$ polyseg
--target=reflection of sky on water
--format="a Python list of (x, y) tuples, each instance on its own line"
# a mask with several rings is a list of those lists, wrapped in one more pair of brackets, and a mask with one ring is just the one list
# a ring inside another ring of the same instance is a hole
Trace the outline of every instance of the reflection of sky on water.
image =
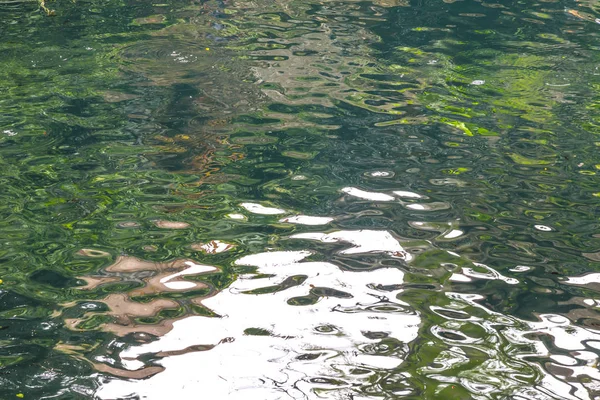
[[(396, 268), (385, 268), (360, 272), (344, 271), (332, 263), (306, 260), (312, 254), (307, 251), (281, 251), (263, 253), (242, 257), (235, 264), (257, 267), (256, 273), (243, 274), (226, 290), (203, 301), (204, 305), (218, 314), (221, 318), (190, 317), (174, 323), (173, 330), (156, 341), (127, 349), (121, 353), (122, 364), (131, 369), (137, 369), (145, 365), (137, 358), (147, 353), (176, 352), (202, 345), (216, 346), (209, 350), (196, 351), (160, 360), (166, 370), (143, 382), (111, 381), (99, 391), (101, 398), (117, 398), (130, 393), (137, 393), (148, 398), (163, 398), (174, 395), (180, 398), (196, 398), (198, 391), (214, 398), (253, 398), (267, 399), (316, 397), (339, 398), (340, 394), (364, 390), (371, 385), (374, 374), (393, 369), (401, 364), (408, 349), (407, 344), (416, 338), (420, 321), (418, 314), (407, 304), (394, 298), (403, 283), (403, 272)], [(347, 241), (355, 245), (345, 253), (357, 253), (375, 251), (403, 252), (401, 245), (384, 232), (360, 231), (327, 235), (334, 240)], [(283, 285), (291, 278), (297, 278), (296, 285), (289, 287)], [(379, 241), (379, 246), (373, 246), (373, 238), (378, 240), (381, 235), (388, 241)], [(255, 294), (261, 289), (269, 289), (267, 293)]]
[[(597, 369), (600, 332), (574, 325), (572, 319), (588, 315), (584, 308), (567, 315), (539, 313), (536, 321), (529, 321), (494, 311), (485, 304), (486, 296), (460, 291), (475, 282), (497, 281), (509, 287), (519, 287), (521, 280), (503, 275), (485, 264), (468, 262), (456, 252), (447, 252), (457, 263), (441, 263), (451, 273), (440, 287), (442, 300), (413, 302), (406, 292), (416, 285), (406, 281), (406, 273), (414, 274), (418, 269), (415, 257), (427, 257), (427, 251), (417, 256), (411, 253), (409, 240), (405, 245), (388, 231), (363, 229), (295, 233), (289, 237), (292, 243), (320, 243), (317, 248), (336, 243), (338, 257), (353, 258), (365, 256), (401, 260), (405, 266), (381, 267), (351, 271), (329, 261), (319, 260), (319, 250), (268, 251), (244, 256), (235, 261), (236, 266), (256, 268), (242, 274), (226, 289), (210, 297), (199, 297), (196, 301), (215, 313), (217, 317), (189, 316), (169, 321), (166, 328), (154, 330), (156, 336), (129, 346), (118, 345), (119, 370), (97, 363), (98, 370), (133, 379), (107, 380), (96, 393), (101, 399), (114, 399), (137, 395), (149, 399), (179, 398), (276, 399), (332, 398), (375, 399), (425, 395), (417, 382), (436, 381), (435, 396), (442, 398), (458, 384), (474, 399), (495, 399), (500, 392), (512, 399), (591, 399), (600, 388), (600, 375)], [(164, 290), (185, 291), (192, 282), (185, 280), (186, 276), (215, 272), (217, 268), (182, 259), (160, 267), (150, 263), (122, 258), (106, 270), (155, 269), (158, 275), (145, 280), (149, 286), (164, 285)], [(443, 232), (446, 240), (461, 236), (453, 234), (456, 222), (414, 224), (416, 228)], [(280, 223), (326, 226), (331, 221), (324, 217), (299, 216), (281, 218)], [(597, 285), (598, 274), (567, 278), (567, 285)], [(265, 207), (244, 207), (249, 212), (279, 218), (278, 214), (264, 212)], [(415, 368), (411, 361), (421, 353), (432, 357), (430, 362), (422, 362)], [(577, 302), (583, 307), (598, 307), (595, 299), (581, 299)], [(119, 305), (113, 298), (111, 307), (115, 316), (119, 314)], [(422, 319), (422, 312), (437, 316), (429, 321)]]

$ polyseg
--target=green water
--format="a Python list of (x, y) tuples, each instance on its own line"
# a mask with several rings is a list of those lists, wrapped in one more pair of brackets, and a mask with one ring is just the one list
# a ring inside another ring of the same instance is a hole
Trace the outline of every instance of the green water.
[(280, 1), (173, 1), (166, 3), (108, 0), (47, 2), (51, 17), (34, 1), (0, 1), (0, 399), (346, 399), (600, 399), (600, 274), (600, 139), (600, 5), (592, 0), (503, 1), (495, 3), (468, 0)]

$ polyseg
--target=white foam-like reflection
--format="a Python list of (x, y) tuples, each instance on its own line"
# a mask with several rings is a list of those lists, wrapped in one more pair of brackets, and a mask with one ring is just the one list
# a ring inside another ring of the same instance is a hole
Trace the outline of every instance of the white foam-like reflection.
[(413, 258), (411, 254), (405, 251), (401, 244), (388, 231), (364, 230), (356, 231), (339, 231), (327, 234), (318, 232), (304, 233), (292, 235), (291, 238), (315, 240), (327, 243), (346, 242), (354, 245), (351, 248), (340, 251), (341, 254), (352, 254), (378, 252), (384, 252), (409, 261)]
[(422, 204), (410, 204), (406, 206), (408, 209), (415, 210), (427, 210), (426, 206)]
[(303, 215), (298, 215), (281, 219), (279, 222), (296, 224), (307, 225), (325, 225), (334, 220), (333, 218), (327, 217), (309, 216)]
[(218, 270), (215, 267), (206, 265), (198, 264), (187, 260), (184, 264), (189, 267), (179, 272), (172, 274), (160, 279), (160, 283), (164, 284), (168, 288), (175, 290), (181, 290), (193, 288), (197, 286), (195, 283), (183, 281), (172, 281), (175, 279), (182, 276), (189, 275), (195, 275), (204, 273), (208, 272), (212, 272)]
[(449, 280), (455, 282), (470, 282), (473, 280), (467, 276), (463, 274), (458, 273), (454, 273), (450, 276)]
[(577, 285), (585, 285), (595, 283), (600, 283), (600, 273), (592, 273), (577, 277), (568, 277), (566, 281), (566, 283)]
[(477, 279), (492, 280), (501, 280), (511, 285), (515, 285), (519, 283), (518, 279), (506, 277), (487, 265), (479, 263), (472, 263), (481, 270), (476, 270), (473, 268), (463, 268), (463, 274), (469, 277)]
[[(436, 222), (414, 221), (409, 221), (408, 224), (412, 227), (416, 229), (427, 231), (436, 231), (441, 233), (441, 239), (445, 239), (448, 240), (457, 238), (463, 236), (465, 232), (463, 230), (455, 228), (459, 225), (459, 221), (443, 222)], [(415, 203), (416, 209), (425, 209), (425, 207)]]
[(392, 201), (396, 199), (394, 197), (383, 193), (375, 192), (370, 192), (366, 191), (353, 187), (347, 187), (342, 189), (342, 193), (343, 192), (351, 196), (356, 197), (367, 200), (378, 201)]
[(419, 211), (435, 211), (449, 209), (450, 205), (445, 202), (432, 202), (430, 203), (411, 203), (404, 205), (407, 209)]
[(550, 358), (554, 361), (560, 364), (564, 365), (573, 366), (577, 364), (577, 360), (575, 358), (563, 355), (551, 355)]
[(427, 197), (413, 192), (407, 191), (395, 191), (393, 192), (397, 197), (409, 198), (418, 199), (425, 198)]
[(273, 207), (267, 207), (257, 203), (250, 203), (247, 202), (239, 204), (248, 211), (255, 214), (270, 215), (284, 214), (286, 212), (285, 210)]
[[(172, 397), (183, 399), (196, 399), (200, 392), (205, 398), (224, 399), (274, 399), (338, 398), (349, 395), (362, 386), (368, 385), (373, 371), (396, 368), (402, 363), (406, 348), (380, 353), (374, 350), (382, 337), (394, 338), (406, 344), (416, 338), (420, 318), (407, 304), (394, 299), (400, 289), (393, 291), (378, 290), (376, 285), (401, 285), (404, 273), (395, 267), (361, 272), (344, 271), (332, 263), (304, 261), (311, 253), (307, 251), (280, 251), (250, 255), (237, 260), (235, 264), (258, 267), (256, 273), (242, 275), (226, 290), (202, 302), (205, 306), (222, 317), (216, 318), (194, 316), (175, 322), (172, 331), (152, 343), (128, 348), (120, 354), (124, 366), (134, 369), (140, 367), (139, 357), (145, 354), (162, 354), (181, 351), (200, 345), (215, 346), (207, 350), (166, 357), (158, 361), (166, 370), (143, 381), (113, 380), (102, 386), (96, 395), (103, 399), (116, 399), (135, 393), (145, 399), (162, 399)], [(318, 297), (312, 305), (292, 305), (295, 298), (303, 298), (316, 292)], [(295, 286), (285, 287), (283, 282), (293, 276), (305, 278)], [(359, 243), (351, 253), (370, 251), (374, 248)], [(260, 289), (279, 286), (280, 290), (258, 295)], [(260, 330), (264, 335), (252, 334), (249, 329)], [(357, 368), (363, 369), (364, 373), (348, 373)], [(340, 238), (353, 238), (348, 232)]]
[(464, 267), (460, 270), (463, 272), (454, 272), (449, 279), (454, 282), (470, 282), (477, 279), (482, 280), (501, 280), (511, 285), (515, 285), (519, 283), (517, 279), (505, 276), (487, 265), (479, 263), (472, 263), (476, 268)]
[(395, 200), (409, 210), (422, 211), (433, 211), (444, 210), (450, 208), (450, 205), (446, 202), (415, 203), (405, 202), (395, 198), (397, 197), (406, 199), (415, 200), (419, 199), (421, 200), (428, 199), (428, 196), (421, 195), (417, 193), (409, 191), (399, 190), (392, 192), (396, 197), (385, 193), (367, 191), (354, 187), (346, 187), (340, 190), (351, 196), (366, 200), (382, 202), (390, 202)]
[(372, 171), (365, 174), (372, 177), (375, 177), (388, 178), (394, 176), (394, 173), (390, 171)]
[(211, 240), (210, 242), (204, 243), (195, 244), (191, 246), (194, 250), (201, 251), (208, 254), (216, 254), (224, 252), (233, 249), (234, 245), (218, 240)]
[(446, 239), (453, 239), (461, 236), (465, 233), (462, 230), (454, 229), (444, 235), (443, 238)]

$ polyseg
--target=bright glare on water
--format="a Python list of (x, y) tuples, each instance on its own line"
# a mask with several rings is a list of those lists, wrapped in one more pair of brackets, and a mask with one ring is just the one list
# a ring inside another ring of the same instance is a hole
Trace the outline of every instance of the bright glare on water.
[(600, 400), (600, 4), (595, 0), (486, 1), (470, 0), (305, 0), (174, 0), (164, 3), (106, 0), (0, 0), (0, 399), (204, 399), (277, 400), (296, 399), (379, 400), (397, 399)]

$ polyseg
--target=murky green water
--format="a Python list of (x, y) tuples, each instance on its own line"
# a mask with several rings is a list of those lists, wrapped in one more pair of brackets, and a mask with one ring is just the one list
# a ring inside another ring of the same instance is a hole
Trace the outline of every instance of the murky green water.
[(600, 7), (595, 0), (518, 2), (372, 0), (368, 1), (173, 1), (166, 3), (106, 0), (46, 2), (55, 15), (47, 16), (36, 1), (0, 1), (0, 399), (57, 399), (600, 399), (600, 178)]

